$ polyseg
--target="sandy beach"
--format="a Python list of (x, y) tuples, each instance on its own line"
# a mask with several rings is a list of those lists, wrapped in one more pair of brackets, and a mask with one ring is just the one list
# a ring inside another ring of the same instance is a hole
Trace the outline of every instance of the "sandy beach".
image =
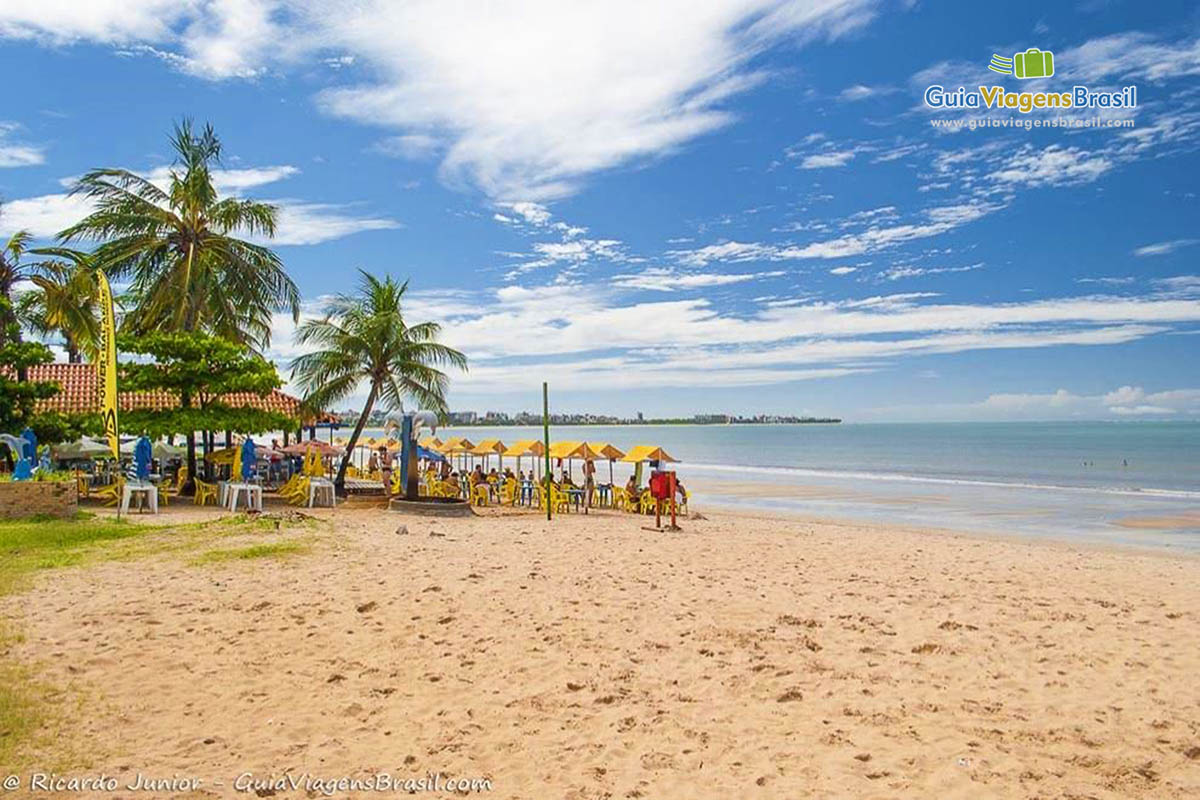
[[(0, 612), (25, 634), (13, 653), (56, 688), (67, 719), (57, 746), (87, 755), (79, 774), (178, 776), (202, 780), (193, 791), (140, 792), (136, 796), (255, 797), (245, 778), (369, 776), (489, 778), (496, 798), (955, 797), (1179, 797), (1200, 795), (1200, 559), (1190, 556), (721, 513), (686, 521), (682, 534), (644, 531), (645, 518), (604, 514), (545, 520), (529, 513), (442, 521), (345, 506), (309, 525), (228, 537), (227, 546), (303, 538), (312, 549), (283, 558), (200, 564), (174, 552), (45, 573), (28, 592), (3, 599)], [(175, 509), (180, 522), (198, 519), (193, 509)]]

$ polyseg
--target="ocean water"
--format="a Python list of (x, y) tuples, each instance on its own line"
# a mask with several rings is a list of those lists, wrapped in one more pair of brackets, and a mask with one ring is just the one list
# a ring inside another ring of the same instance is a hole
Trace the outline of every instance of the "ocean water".
[[(1023, 536), (1041, 536), (1200, 550), (1200, 422), (1128, 422), (621, 426), (551, 427), (551, 440), (609, 441), (625, 450), (636, 444), (657, 444), (681, 461), (675, 471), (692, 493), (694, 507), (729, 507), (789, 512), (811, 516), (898, 523)], [(439, 437), (499, 438), (507, 442), (541, 437), (541, 428), (456, 427), (438, 430)], [(623, 483), (630, 465), (615, 464), (613, 477)], [(601, 463), (597, 474), (607, 480), (610, 466)]]

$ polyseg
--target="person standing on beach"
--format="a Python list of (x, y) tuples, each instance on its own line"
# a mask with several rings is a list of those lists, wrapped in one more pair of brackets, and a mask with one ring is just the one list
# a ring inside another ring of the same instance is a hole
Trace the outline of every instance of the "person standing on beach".
[(583, 469), (585, 478), (584, 482), (585, 496), (585, 503), (588, 507), (592, 506), (595, 487), (595, 481), (594, 476), (596, 468), (593, 459), (586, 459)]
[(392, 460), (386, 446), (379, 446), (379, 457), (380, 467), (385, 496), (390, 496), (392, 484)]

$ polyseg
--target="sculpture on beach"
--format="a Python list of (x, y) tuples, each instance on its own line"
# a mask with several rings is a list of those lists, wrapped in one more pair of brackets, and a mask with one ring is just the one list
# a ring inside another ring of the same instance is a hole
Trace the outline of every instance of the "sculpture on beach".
[(400, 471), (401, 485), (405, 487), (404, 495), (406, 500), (417, 500), (418, 494), (417, 437), (420, 430), (427, 427), (432, 434), (436, 432), (438, 418), (436, 412), (425, 410), (411, 412), (400, 411), (389, 414), (385, 427), (385, 434), (391, 442), (399, 441), (401, 448)]

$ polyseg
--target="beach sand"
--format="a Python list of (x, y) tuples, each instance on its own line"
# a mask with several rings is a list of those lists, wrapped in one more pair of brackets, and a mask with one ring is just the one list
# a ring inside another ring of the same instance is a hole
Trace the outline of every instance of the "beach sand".
[[(644, 518), (599, 513), (546, 521), (532, 513), (439, 521), (347, 506), (321, 515), (310, 553), (288, 557), (196, 565), (175, 553), (47, 573), (31, 591), (2, 600), (0, 610), (25, 632), (15, 654), (80, 702), (64, 735), (93, 760), (86, 774), (192, 776), (205, 782), (191, 797), (236, 796), (234, 776), (427, 775), (490, 778), (494, 798), (1200, 797), (1200, 559), (1189, 556), (724, 513), (684, 521), (684, 533), (646, 532)], [(229, 546), (295, 535), (285, 530), (230, 539)]]

